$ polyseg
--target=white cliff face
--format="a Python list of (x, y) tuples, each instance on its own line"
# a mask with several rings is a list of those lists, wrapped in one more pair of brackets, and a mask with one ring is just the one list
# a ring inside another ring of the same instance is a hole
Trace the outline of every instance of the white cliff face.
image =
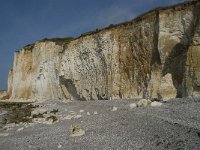
[(7, 99), (7, 91), (6, 90), (4, 91), (0, 91), (0, 100), (5, 99)]
[(198, 3), (194, 9), (194, 14), (193, 24), (192, 35), (191, 39), (190, 44), (187, 51), (187, 58), (185, 70), (185, 77), (184, 81), (185, 85), (185, 90), (186, 96), (200, 96), (200, 15), (199, 17), (200, 11), (200, 3)]
[[(60, 75), (60, 78), (62, 87), (67, 89), (68, 93), (64, 93), (67, 98), (78, 99), (108, 99), (108, 97), (111, 97), (110, 85), (110, 81), (112, 70), (112, 63), (116, 64), (113, 58), (115, 49), (117, 49), (117, 43), (112, 36), (113, 36), (111, 31), (100, 34), (97, 34), (92, 36), (88, 36), (71, 42), (67, 47), (65, 51), (62, 56)], [(117, 71), (117, 68), (114, 70)]]
[(33, 74), (32, 83), (32, 97), (38, 96), (42, 98), (62, 98), (62, 93), (59, 84), (59, 75), (58, 77), (59, 72), (59, 68), (60, 64), (59, 63), (60, 57), (59, 53), (62, 51), (62, 47), (58, 45), (57, 45), (53, 42), (40, 42), (36, 44), (33, 50), (33, 68), (34, 72), (31, 74)]
[[(97, 99), (116, 99), (140, 97), (150, 97), (155, 90), (151, 90), (147, 91), (148, 84), (150, 84), (151, 76), (151, 67), (156, 65), (156, 60), (151, 64), (153, 58), (155, 54), (154, 53), (156, 33), (154, 27), (157, 20), (155, 12), (146, 17), (148, 21), (144, 19), (136, 23), (130, 23), (129, 25), (115, 28), (110, 30), (103, 31), (92, 35), (80, 38), (69, 43), (62, 56), (60, 76), (62, 89), (64, 89), (65, 96), (70, 99), (94, 100)], [(154, 86), (155, 80), (151, 81), (151, 86)], [(160, 76), (160, 74), (156, 74), (156, 75)]]
[(16, 52), (15, 54), (13, 68), (13, 76), (12, 89), (12, 93), (11, 98), (22, 98), (20, 97), (26, 98), (30, 97), (30, 96), (32, 93), (32, 88), (31, 84), (32, 80), (32, 51), (28, 51), (28, 50), (23, 49), (19, 52)]
[(163, 77), (162, 77), (160, 85), (158, 91), (158, 98), (162, 99), (166, 99), (175, 98), (177, 94), (177, 91), (175, 87), (174, 86), (172, 76), (169, 72), (168, 74), (167, 74)]
[(59, 68), (59, 53), (62, 48), (61, 46), (57, 45), (53, 42), (39, 42), (34, 45), (35, 46), (25, 48), (15, 54), (15, 57), (13, 69), (13, 81), (12, 86), (13, 88), (11, 98), (31, 98), (35, 97), (44, 98), (60, 98), (62, 97), (62, 93), (59, 84), (58, 72)]
[[(199, 61), (199, 57), (200, 51), (197, 43), (199, 38), (198, 30), (200, 25), (199, 20), (200, 6), (198, 2), (196, 5), (192, 5), (180, 6), (176, 7), (173, 11), (167, 10), (161, 11), (159, 15), (159, 33), (158, 48), (162, 64), (162, 73), (164, 77), (168, 73), (172, 74), (172, 78), (174, 86), (177, 90), (177, 97), (194, 96), (199, 95), (200, 89), (197, 87), (200, 85), (198, 81), (199, 75)], [(196, 55), (193, 58), (192, 55)]]
[(12, 91), (13, 85), (13, 69), (11, 69), (10, 71), (9, 69), (8, 80), (8, 88), (6, 92), (7, 94), (7, 99), (11, 97), (12, 95), (12, 93), (13, 89)]
[[(186, 9), (176, 8), (178, 10), (172, 11), (168, 10), (162, 11), (160, 12), (159, 17), (159, 35), (158, 48), (160, 55), (161, 61), (163, 65), (167, 60), (168, 56), (169, 58), (171, 53), (172, 54), (179, 45), (180, 53), (181, 51), (183, 52), (183, 47), (188, 45), (191, 39), (191, 33), (192, 29), (191, 27), (194, 15), (193, 14), (193, 7), (191, 6)], [(182, 45), (182, 50), (181, 49), (180, 49)]]
[(43, 40), (31, 46), (27, 46), (19, 52), (15, 54), (13, 69), (9, 76), (9, 86), (8, 93), (13, 98), (60, 98), (86, 100), (109, 99), (151, 98), (152, 97), (169, 98), (200, 95), (200, 79), (199, 58), (200, 28), (199, 11), (200, 9), (199, 2), (193, 2), (167, 9), (155, 10), (131, 21), (111, 28), (104, 29), (95, 33), (91, 33), (70, 41)]

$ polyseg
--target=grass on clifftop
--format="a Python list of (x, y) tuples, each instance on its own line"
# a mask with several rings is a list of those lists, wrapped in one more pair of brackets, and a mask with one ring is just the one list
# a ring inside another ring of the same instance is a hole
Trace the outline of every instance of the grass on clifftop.
[(52, 39), (45, 38), (39, 41), (42, 42), (51, 41), (56, 43), (57, 45), (61, 45), (65, 43), (68, 43), (74, 39), (73, 37), (68, 37), (64, 38), (50, 38)]

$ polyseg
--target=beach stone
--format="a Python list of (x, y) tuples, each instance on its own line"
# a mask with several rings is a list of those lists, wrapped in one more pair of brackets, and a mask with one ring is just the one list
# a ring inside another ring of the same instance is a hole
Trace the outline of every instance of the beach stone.
[(78, 126), (71, 126), (71, 130), (70, 128), (71, 132), (71, 135), (69, 135), (73, 137), (77, 136), (81, 136), (85, 134), (85, 130), (82, 129)]
[(21, 131), (25, 128), (22, 127), (18, 129), (17, 130), (17, 131)]
[(142, 99), (137, 103), (137, 107), (145, 107), (151, 103), (151, 101), (146, 99)]
[(61, 148), (63, 146), (60, 144), (59, 143), (58, 148)]
[(152, 107), (159, 107), (163, 105), (163, 103), (155, 101), (150, 104)]
[(117, 111), (117, 107), (113, 107), (111, 111)]
[(83, 110), (78, 111), (81, 113), (82, 113), (85, 111)]
[(136, 103), (132, 103), (129, 105), (131, 109), (138, 107), (137, 106), (137, 104)]
[(0, 137), (5, 137), (9, 135), (9, 133), (0, 133)]

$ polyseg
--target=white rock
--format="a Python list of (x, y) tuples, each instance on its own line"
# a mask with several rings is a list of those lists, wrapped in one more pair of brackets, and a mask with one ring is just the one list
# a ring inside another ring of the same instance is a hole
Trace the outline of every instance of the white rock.
[(85, 110), (80, 110), (80, 113), (83, 113), (84, 111)]
[(77, 119), (82, 117), (82, 115), (69, 115), (65, 116), (62, 120), (68, 120), (73, 119), (71, 118)]
[(22, 127), (18, 129), (17, 130), (17, 131), (21, 131), (25, 128)]
[(135, 103), (131, 103), (130, 106), (131, 110), (132, 109), (137, 107), (137, 104)]
[(41, 113), (39, 114), (43, 114), (48, 111), (46, 110), (48, 109), (41, 108), (36, 108), (35, 110), (31, 112), (32, 115), (37, 114)]
[(63, 146), (60, 144), (59, 143), (58, 148), (61, 148)]
[(90, 115), (90, 112), (87, 112), (87, 115)]
[(77, 126), (75, 127), (71, 127), (71, 135), (69, 135), (73, 137), (77, 136), (81, 136), (85, 134), (85, 130), (81, 129), (81, 128)]
[(6, 124), (6, 126), (4, 127), (8, 128), (12, 128), (16, 126), (16, 124), (14, 123), (9, 123), (11, 124)]
[(158, 107), (162, 106), (163, 103), (154, 101), (154, 102), (151, 103), (151, 106), (154, 107)]
[(49, 125), (53, 124), (53, 120), (50, 120), (42, 122), (44, 124), (48, 124)]
[(45, 118), (35, 118), (34, 117), (33, 122), (37, 123), (41, 123), (45, 122)]
[(73, 118), (77, 119), (82, 117), (82, 115), (74, 115)]
[(117, 111), (117, 107), (113, 107), (111, 111)]
[(141, 99), (137, 104), (138, 107), (145, 107), (151, 103), (151, 101), (146, 99)]
[(73, 111), (70, 111), (70, 115), (71, 114), (73, 115), (77, 113)]
[(64, 119), (68, 120), (73, 118), (73, 116), (72, 115), (68, 115), (63, 118)]
[(9, 135), (9, 133), (0, 133), (0, 137), (3, 137), (1, 136), (5, 137)]
[(96, 111), (94, 111), (94, 115), (97, 115), (99, 113)]

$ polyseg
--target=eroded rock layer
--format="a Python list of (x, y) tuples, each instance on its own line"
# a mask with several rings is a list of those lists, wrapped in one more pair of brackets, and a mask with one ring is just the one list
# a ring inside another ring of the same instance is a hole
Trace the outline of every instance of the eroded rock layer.
[(200, 4), (197, 0), (172, 7), (153, 10), (131, 21), (124, 23), (95, 32), (86, 34), (76, 39), (70, 40), (65, 40), (59, 39), (38, 41), (33, 45), (27, 46), (20, 51), (15, 53), (15, 55), (13, 67), (9, 74), (8, 85), (8, 95), (12, 98), (61, 98), (82, 100), (113, 99), (148, 98), (167, 98), (193, 96), (200, 96), (200, 21), (199, 17), (200, 11)]

